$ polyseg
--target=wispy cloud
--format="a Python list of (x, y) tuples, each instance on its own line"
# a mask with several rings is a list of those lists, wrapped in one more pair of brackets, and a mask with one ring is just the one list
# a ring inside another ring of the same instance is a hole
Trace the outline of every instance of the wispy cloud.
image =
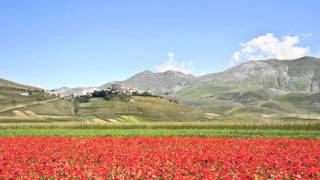
[(304, 35), (288, 36), (283, 36), (280, 38), (278, 38), (271, 33), (267, 33), (267, 34), (260, 36), (249, 41), (244, 43), (240, 44), (242, 48), (234, 53), (231, 62), (232, 66), (233, 65), (250, 60), (261, 60), (273, 58), (280, 59), (288, 59), (286, 60), (294, 59), (305, 56), (310, 54), (309, 47), (303, 47), (299, 45), (302, 39), (311, 36), (311, 34)]
[(168, 55), (168, 61), (166, 63), (156, 66), (156, 71), (159, 72), (163, 72), (171, 70), (176, 71), (178, 71), (187, 74), (192, 74), (192, 67), (191, 69), (192, 62), (181, 62), (181, 63), (176, 61), (173, 53), (169, 52)]

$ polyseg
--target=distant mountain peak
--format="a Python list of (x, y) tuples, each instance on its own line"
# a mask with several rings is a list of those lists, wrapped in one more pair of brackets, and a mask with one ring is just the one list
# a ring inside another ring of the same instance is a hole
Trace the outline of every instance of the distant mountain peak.
[[(174, 93), (187, 86), (191, 84), (193, 81), (195, 77), (193, 75), (185, 74), (181, 72), (171, 70), (163, 72), (154, 72), (147, 70), (139, 73), (131, 77), (124, 81), (117, 81), (116, 84), (122, 85), (124, 86), (136, 88), (150, 92), (154, 94), (170, 94)], [(100, 88), (104, 88), (110, 86), (110, 83), (108, 83), (104, 85)]]
[(154, 72), (149, 70), (145, 70), (141, 72), (136, 75), (143, 74), (166, 74), (181, 75), (187, 75), (191, 76), (189, 75), (194, 76), (191, 74), (187, 74), (180, 71), (170, 70), (158, 72)]
[(138, 74), (153, 74), (155, 73), (149, 70), (145, 70), (140, 73)]
[(173, 70), (170, 70), (162, 72), (157, 72), (160, 73), (166, 74), (177, 75), (190, 76), (194, 76), (192, 74), (188, 74), (178, 71)]

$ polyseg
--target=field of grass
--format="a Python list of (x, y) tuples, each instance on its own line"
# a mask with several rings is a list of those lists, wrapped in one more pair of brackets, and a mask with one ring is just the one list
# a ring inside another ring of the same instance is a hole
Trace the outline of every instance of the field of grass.
[(244, 138), (253, 137), (273, 137), (296, 138), (320, 138), (320, 121), (285, 121), (275, 121), (267, 123), (251, 121), (236, 121), (202, 122), (161, 122), (127, 123), (106, 123), (102, 124), (94, 123), (87, 123), (84, 121), (81, 123), (67, 123), (63, 121), (62, 122), (49, 125), (38, 123), (26, 123), (22, 125), (0, 125), (0, 136), (5, 137), (34, 136), (51, 136), (74, 137), (138, 137), (142, 136), (153, 137), (178, 136), (209, 137), (240, 137)]
[(172, 136), (205, 137), (238, 137), (242, 138), (261, 137), (270, 137), (293, 138), (309, 138), (320, 139), (320, 130), (305, 130), (265, 129), (230, 129), (226, 128), (222, 129), (183, 129), (185, 128), (177, 129), (161, 129), (144, 128), (122, 129), (113, 129), (109, 128), (105, 129), (97, 128), (5, 128), (0, 130), (0, 136), (5, 137), (35, 136), (36, 137), (50, 137), (54, 136), (69, 137), (165, 137)]

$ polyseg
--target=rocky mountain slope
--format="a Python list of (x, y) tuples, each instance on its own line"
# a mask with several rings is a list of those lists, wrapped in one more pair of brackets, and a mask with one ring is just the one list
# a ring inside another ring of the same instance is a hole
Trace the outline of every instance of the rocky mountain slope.
[(250, 61), (246, 63), (241, 64), (221, 73), (216, 74), (212, 79), (213, 81), (220, 82), (228, 82), (240, 84), (251, 85), (260, 85), (267, 88), (274, 88), (289, 91), (302, 91), (313, 92), (319, 90), (320, 84), (320, 59), (315, 58), (311, 57), (304, 57), (294, 60), (274, 60), (254, 61)]

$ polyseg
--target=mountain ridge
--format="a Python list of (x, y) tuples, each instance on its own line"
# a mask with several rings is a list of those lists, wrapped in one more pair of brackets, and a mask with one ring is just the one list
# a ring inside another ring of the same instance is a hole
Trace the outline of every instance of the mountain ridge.
[[(320, 90), (320, 59), (314, 57), (307, 56), (292, 60), (280, 60), (276, 59), (260, 60), (254, 60), (245, 62), (232, 67), (224, 71), (206, 74), (201, 76), (196, 76), (176, 71), (154, 72), (146, 70), (136, 74), (123, 81), (112, 81), (95, 88), (100, 89), (109, 87), (114, 84), (136, 88), (151, 92), (158, 95), (166, 95), (175, 94), (178, 92), (191, 87), (196, 86), (202, 83), (210, 83), (214, 82), (221, 83), (227, 83), (225, 84), (234, 83), (251, 86), (254, 85), (261, 86), (267, 88), (272, 88), (289, 91), (301, 91), (314, 92)], [(95, 87), (88, 87), (77, 91), (84, 91)], [(70, 88), (71, 92), (76, 89), (81, 89), (79, 88)]]
[[(148, 91), (149, 90), (162, 94), (173, 94), (188, 87), (193, 86), (199, 83), (207, 83), (212, 81), (230, 83), (239, 83), (261, 85), (267, 88), (272, 88), (291, 91), (309, 91), (313, 92), (320, 89), (320, 59), (314, 57), (307, 56), (292, 60), (279, 60), (275, 59), (263, 60), (258, 60), (248, 61), (221, 72), (208, 74), (200, 76), (189, 75), (174, 71), (168, 71), (160, 73), (154, 73), (151, 71), (144, 71), (133, 76), (124, 81), (120, 81), (114, 82), (123, 85), (128, 85)], [(141, 83), (149, 83), (152, 78), (157, 79), (157, 85), (154, 81), (149, 85), (141, 85)], [(167, 87), (164, 89), (160, 89), (159, 85), (159, 84)], [(162, 76), (163, 79), (160, 78), (156, 76)], [(178, 78), (175, 80), (171, 80), (174, 78)]]
[(280, 89), (284, 90), (293, 91), (314, 91), (319, 90), (320, 84), (320, 75), (317, 73), (320, 72), (320, 59), (307, 56), (293, 60), (261, 60), (249, 61), (245, 63), (240, 64), (220, 73), (218, 73), (216, 77), (212, 78), (216, 81), (231, 82), (236, 82), (238, 83), (243, 82), (249, 84), (255, 84), (262, 85), (263, 87)]

